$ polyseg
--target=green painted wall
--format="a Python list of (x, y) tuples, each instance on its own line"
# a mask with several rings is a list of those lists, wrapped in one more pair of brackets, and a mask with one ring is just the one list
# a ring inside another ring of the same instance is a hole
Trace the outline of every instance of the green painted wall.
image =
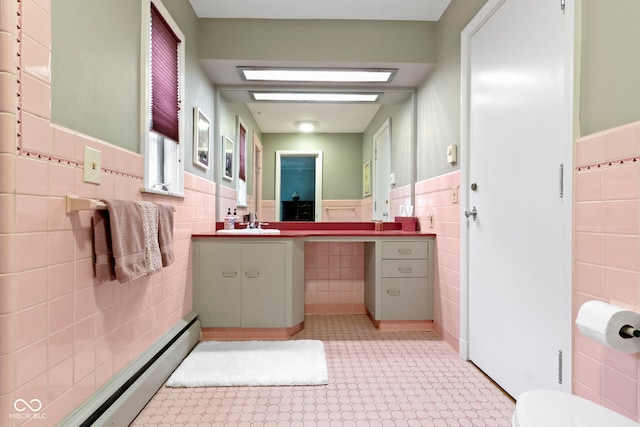
[(52, 81), (51, 91), (52, 101), (52, 121), (56, 123), (136, 152), (140, 151), (139, 139), (140, 117), (141, 3), (122, 0), (103, 2), (90, 2), (79, 0), (57, 0), (52, 10), (52, 51), (51, 55)]
[(363, 151), (362, 153), (363, 163), (373, 159), (373, 139), (376, 133), (382, 126), (387, 119), (391, 119), (391, 172), (395, 173), (396, 179), (395, 187), (399, 187), (411, 184), (413, 160), (411, 156), (412, 132), (412, 124), (413, 118), (411, 97), (405, 103), (400, 105), (386, 105), (382, 106), (369, 125), (363, 134)]
[(317, 20), (228, 19), (201, 19), (200, 32), (201, 39), (215, 42), (200, 44), (200, 58), (205, 59), (231, 59), (319, 61), (370, 62), (377, 63), (384, 62), (433, 63), (435, 58), (435, 23), (411, 21)]
[[(252, 115), (247, 106), (243, 104), (230, 103), (221, 98), (219, 106), (219, 137), (215, 144), (215, 157), (216, 167), (221, 168), (222, 154), (222, 138), (227, 137), (237, 144), (238, 136), (238, 117), (242, 120), (247, 128), (246, 147), (246, 156), (247, 194), (253, 194), (253, 169), (254, 165), (253, 156), (254, 150), (253, 139), (255, 133), (260, 140), (261, 138), (261, 132), (254, 120)], [(236, 172), (233, 180), (229, 181), (221, 179), (218, 181), (220, 185), (237, 188), (237, 175), (239, 158), (236, 151), (235, 163), (234, 168)], [(235, 149), (239, 150), (237, 145)]]
[(640, 24), (640, 2), (636, 0), (619, 0), (612, 2), (597, 0), (581, 0), (582, 18), (580, 63), (579, 110), (580, 134), (587, 135), (617, 126), (640, 120)]
[[(135, 152), (140, 152), (141, 52), (141, 1), (113, 0), (105, 2), (88, 2), (84, 0), (56, 0), (56, 7), (52, 8), (52, 53), (51, 57), (52, 73), (52, 122)], [(213, 87), (200, 66), (198, 56), (198, 33), (199, 21), (189, 3), (181, 0), (164, 0), (163, 3), (185, 36), (185, 99), (182, 104), (185, 111), (185, 170), (212, 178), (214, 170), (205, 171), (193, 165), (193, 107), (198, 106), (213, 122)]]
[(275, 162), (277, 150), (323, 150), (323, 199), (362, 199), (362, 135), (357, 133), (341, 134), (299, 134), (295, 133), (279, 134), (266, 134), (262, 134), (263, 153), (263, 200), (275, 200)]
[(460, 145), (460, 128), (461, 32), (487, 1), (485, 0), (453, 0), (437, 24), (436, 39), (437, 63), (432, 73), (423, 85), (419, 88), (417, 96), (417, 182), (460, 169), (459, 164), (449, 165), (446, 160), (446, 147), (453, 144)]

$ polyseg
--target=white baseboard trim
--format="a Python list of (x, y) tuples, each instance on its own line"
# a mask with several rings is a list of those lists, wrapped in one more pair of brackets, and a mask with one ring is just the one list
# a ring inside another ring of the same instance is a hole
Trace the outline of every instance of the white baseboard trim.
[(86, 401), (58, 425), (63, 426), (125, 426), (130, 424), (180, 363), (198, 342), (200, 337), (200, 323), (195, 312), (191, 312), (146, 351), (98, 390)]
[(469, 346), (468, 341), (463, 339), (459, 339), (459, 354), (462, 359), (466, 361), (469, 361)]

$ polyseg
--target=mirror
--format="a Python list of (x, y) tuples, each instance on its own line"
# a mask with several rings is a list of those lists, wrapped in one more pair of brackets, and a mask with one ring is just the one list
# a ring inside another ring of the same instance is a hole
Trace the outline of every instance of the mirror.
[[(395, 175), (395, 186), (391, 184), (391, 190), (412, 184), (415, 176), (415, 143), (413, 89), (387, 89), (376, 104), (353, 104), (257, 102), (252, 100), (249, 93), (250, 88), (222, 87), (219, 91), (219, 122), (217, 129), (223, 134), (233, 125), (237, 114), (245, 121), (249, 133), (255, 132), (260, 135), (263, 146), (262, 200), (273, 200), (278, 206), (275, 177), (276, 150), (343, 150), (340, 155), (341, 166), (338, 171), (330, 171), (332, 161), (330, 156), (325, 156), (323, 199), (366, 199), (375, 195), (376, 187), (374, 148), (374, 136), (387, 121), (393, 122), (389, 152), (386, 159), (389, 163), (388, 169)], [(317, 130), (310, 134), (301, 134), (295, 127), (300, 120), (312, 120), (318, 124)], [(368, 192), (363, 194), (363, 167), (368, 162), (371, 175), (371, 184)], [(253, 161), (252, 147), (247, 147), (249, 168)], [(347, 174), (345, 179), (333, 179), (343, 173)], [(249, 193), (252, 193), (252, 183), (248, 181)], [(388, 177), (376, 177), (388, 182)], [(299, 140), (299, 146), (295, 146), (294, 140)], [(413, 185), (411, 191), (413, 199)]]

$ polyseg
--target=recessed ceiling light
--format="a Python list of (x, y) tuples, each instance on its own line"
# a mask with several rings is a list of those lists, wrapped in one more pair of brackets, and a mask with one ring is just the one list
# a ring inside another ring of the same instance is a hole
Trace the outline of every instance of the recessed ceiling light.
[(350, 102), (354, 103), (359, 102), (376, 102), (382, 94), (378, 93), (330, 92), (277, 92), (273, 91), (267, 92), (256, 92), (252, 91), (250, 93), (254, 101), (269, 101), (292, 102)]
[(298, 122), (297, 125), (298, 130), (305, 133), (309, 133), (314, 131), (317, 125), (317, 123), (316, 122), (306, 121), (301, 121), (303, 122)]
[(343, 69), (321, 68), (317, 69), (279, 68), (237, 67), (237, 68), (244, 81), (267, 81), (290, 82), (316, 82), (339, 83), (387, 83), (391, 81), (398, 69)]

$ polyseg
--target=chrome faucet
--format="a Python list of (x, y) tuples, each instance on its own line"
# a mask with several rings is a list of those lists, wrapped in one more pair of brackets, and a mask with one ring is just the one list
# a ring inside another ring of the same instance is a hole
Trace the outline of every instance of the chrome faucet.
[(261, 228), (261, 225), (257, 217), (257, 213), (255, 212), (249, 212), (249, 221), (248, 228), (254, 229), (255, 228)]

